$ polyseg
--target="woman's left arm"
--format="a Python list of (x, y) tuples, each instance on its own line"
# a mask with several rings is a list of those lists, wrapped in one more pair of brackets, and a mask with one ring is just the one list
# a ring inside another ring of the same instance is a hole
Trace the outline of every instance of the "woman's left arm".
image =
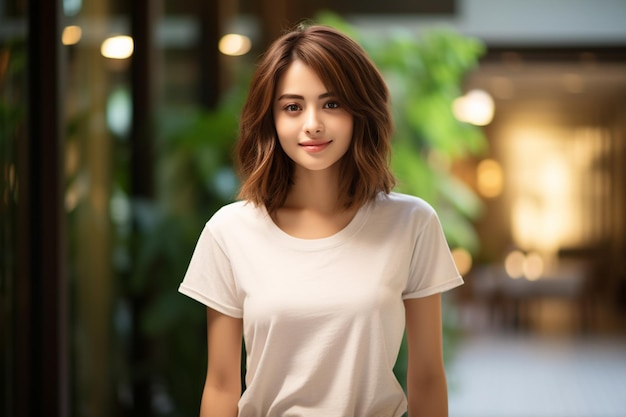
[(408, 417), (448, 417), (447, 385), (443, 357), (441, 305), (441, 294), (435, 294), (427, 297), (405, 300), (407, 338), (408, 346), (407, 388), (408, 394)]

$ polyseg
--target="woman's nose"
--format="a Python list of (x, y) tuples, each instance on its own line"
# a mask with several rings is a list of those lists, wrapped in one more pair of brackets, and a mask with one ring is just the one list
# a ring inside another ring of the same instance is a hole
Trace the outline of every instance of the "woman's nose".
[(311, 109), (307, 113), (304, 129), (307, 134), (311, 135), (315, 135), (319, 134), (323, 132), (323, 125), (316, 110)]

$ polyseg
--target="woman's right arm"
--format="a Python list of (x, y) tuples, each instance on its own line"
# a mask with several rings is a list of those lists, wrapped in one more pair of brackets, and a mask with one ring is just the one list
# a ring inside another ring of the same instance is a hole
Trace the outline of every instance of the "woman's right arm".
[(238, 402), (241, 395), (241, 358), (242, 336), (242, 320), (225, 315), (207, 307), (208, 361), (206, 379), (202, 397), (200, 417), (236, 417), (238, 412)]

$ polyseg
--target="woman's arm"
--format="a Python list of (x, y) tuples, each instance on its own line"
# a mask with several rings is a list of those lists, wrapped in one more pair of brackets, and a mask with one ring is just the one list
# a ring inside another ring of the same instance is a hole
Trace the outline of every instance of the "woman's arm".
[(237, 417), (238, 403), (241, 393), (241, 354), (242, 332), (242, 320), (222, 314), (208, 307), (207, 310), (208, 365), (200, 412), (200, 417)]
[(422, 416), (435, 417), (448, 417), (447, 386), (443, 359), (441, 305), (441, 295), (437, 294), (421, 298), (405, 300), (408, 353), (407, 387), (408, 395), (408, 411), (409, 417), (418, 417)]

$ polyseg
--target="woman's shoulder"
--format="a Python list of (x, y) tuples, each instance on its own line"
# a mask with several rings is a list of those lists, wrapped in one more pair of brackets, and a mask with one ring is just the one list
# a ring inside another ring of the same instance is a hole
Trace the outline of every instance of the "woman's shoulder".
[(404, 213), (414, 215), (418, 215), (429, 216), (435, 213), (434, 208), (422, 198), (416, 196), (395, 192), (391, 192), (388, 194), (382, 194), (377, 199), (377, 205), (383, 210), (392, 212), (396, 214)]
[(231, 228), (248, 223), (248, 222), (258, 220), (263, 214), (263, 209), (254, 205), (253, 203), (245, 201), (234, 201), (219, 208), (210, 218), (207, 223), (208, 226), (214, 228)]
[(412, 236), (414, 232), (421, 233), (426, 230), (438, 230), (440, 226), (439, 218), (433, 206), (422, 198), (415, 196), (396, 192), (392, 192), (385, 195), (378, 196), (371, 220), (382, 225), (388, 230), (392, 230), (399, 236), (405, 233)]

